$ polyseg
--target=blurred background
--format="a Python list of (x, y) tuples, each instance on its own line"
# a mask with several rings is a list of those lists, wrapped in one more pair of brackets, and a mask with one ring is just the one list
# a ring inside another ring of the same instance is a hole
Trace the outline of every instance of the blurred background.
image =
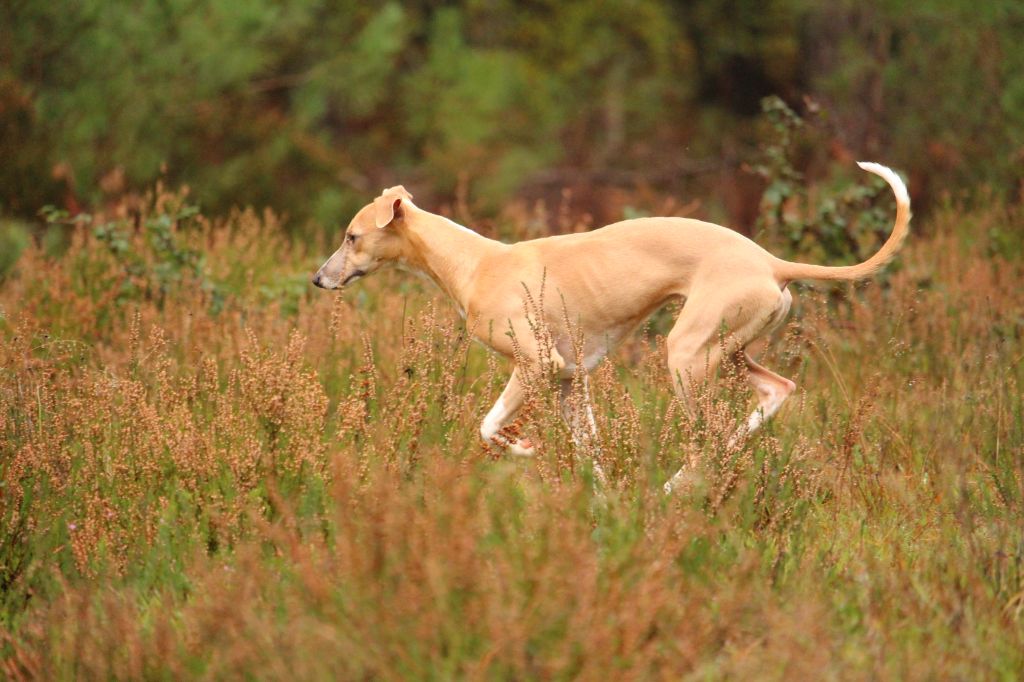
[(491, 0), (376, 2), (301, 0), (139, 0), (135, 2), (3, 0), (0, 4), (0, 215), (7, 221), (35, 221), (42, 206), (74, 214), (150, 187), (187, 185), (204, 212), (214, 215), (243, 204), (275, 209), (291, 232), (331, 231), (386, 186), (401, 182), (428, 208), (454, 210), (456, 218), (488, 224), (515, 210), (569, 202), (594, 224), (650, 212), (698, 215), (750, 232), (764, 207), (764, 191), (782, 175), (794, 182), (866, 182), (852, 164), (857, 159), (879, 160), (908, 174), (917, 215), (941, 202), (980, 196), (1020, 202), (1024, 136), (1024, 4), (1017, 0), (851, 0), (531, 1)]

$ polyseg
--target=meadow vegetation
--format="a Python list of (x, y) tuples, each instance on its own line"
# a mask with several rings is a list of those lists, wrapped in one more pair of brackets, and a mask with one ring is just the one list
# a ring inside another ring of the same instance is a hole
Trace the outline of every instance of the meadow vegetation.
[[(750, 410), (749, 398), (729, 375), (703, 397), (701, 415), (691, 419), (672, 397), (661, 351), (672, 311), (658, 314), (590, 379), (607, 484), (596, 493), (591, 467), (576, 451), (543, 378), (535, 380), (520, 429), (539, 446), (535, 459), (511, 459), (482, 445), (477, 427), (509, 374), (509, 366), (468, 340), (464, 323), (435, 291), (398, 272), (384, 272), (335, 296), (311, 288), (307, 277), (336, 244), (289, 238), (273, 214), (244, 210), (211, 220), (191, 209), (186, 194), (157, 190), (79, 218), (51, 212), (49, 221), (68, 238), (67, 248), (48, 254), (38, 240), (27, 243), (0, 279), (0, 671), (10, 679), (253, 677), (272, 679), (822, 679), (1015, 679), (1024, 667), (1024, 290), (1020, 208), (1000, 202), (940, 206), (918, 222), (897, 266), (882, 280), (833, 290), (797, 285), (793, 317), (763, 352), (766, 365), (795, 380), (799, 390), (767, 429), (735, 448), (726, 445), (736, 418)], [(688, 493), (666, 499), (660, 487), (684, 459), (693, 462), (700, 480)], [(535, 234), (526, 221), (501, 225), (510, 238)]]

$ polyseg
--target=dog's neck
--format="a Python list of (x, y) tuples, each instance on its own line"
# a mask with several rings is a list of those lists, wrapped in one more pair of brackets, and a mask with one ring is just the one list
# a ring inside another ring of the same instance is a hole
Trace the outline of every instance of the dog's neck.
[(422, 273), (433, 281), (464, 311), (468, 310), (472, 278), (482, 259), (503, 247), (501, 243), (487, 238), (448, 219), (410, 206), (405, 221), (406, 248), (402, 259), (405, 266)]

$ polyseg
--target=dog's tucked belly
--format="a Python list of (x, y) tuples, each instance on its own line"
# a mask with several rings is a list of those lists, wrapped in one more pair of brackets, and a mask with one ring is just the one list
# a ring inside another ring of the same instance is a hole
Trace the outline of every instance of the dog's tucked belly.
[[(479, 321), (471, 324), (477, 339), (494, 350), (511, 358), (534, 345), (536, 336), (548, 337), (565, 363), (563, 377), (571, 377), (581, 361), (586, 370), (592, 369), (657, 310), (669, 301), (681, 298), (661, 291), (637, 292), (642, 294), (619, 299), (616, 305), (609, 305), (607, 299), (580, 297), (578, 289), (567, 295), (559, 290), (557, 281), (546, 280), (542, 304), (538, 287), (530, 289), (530, 298), (525, 297), (521, 283), (513, 302), (502, 317), (478, 317)], [(578, 354), (573, 339), (583, 344)], [(538, 324), (538, 317), (543, 317), (543, 325)]]
[[(647, 301), (640, 302), (634, 310), (633, 315), (615, 320), (599, 333), (588, 333), (582, 330), (587, 341), (584, 346), (583, 361), (585, 369), (589, 370), (594, 368), (609, 353), (632, 334), (656, 311), (672, 300), (679, 300), (680, 296), (670, 295)], [(575, 362), (569, 362), (570, 369), (575, 370)], [(569, 357), (562, 354), (568, 361)]]

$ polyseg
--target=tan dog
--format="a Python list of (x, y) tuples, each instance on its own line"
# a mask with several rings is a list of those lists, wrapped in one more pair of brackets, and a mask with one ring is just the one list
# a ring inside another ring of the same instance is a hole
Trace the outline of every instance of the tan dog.
[[(505, 389), (483, 421), (480, 434), (487, 443), (500, 445), (499, 431), (510, 422), (524, 401), (522, 378), (548, 357), (562, 383), (563, 405), (577, 365), (571, 333), (584, 335), (582, 361), (588, 371), (660, 306), (675, 298), (686, 302), (668, 338), (668, 365), (677, 395), (693, 411), (693, 386), (713, 375), (723, 358), (745, 370), (759, 404), (735, 437), (748, 435), (773, 415), (795, 388), (795, 383), (757, 364), (744, 350), (749, 343), (775, 329), (785, 319), (793, 299), (786, 285), (797, 279), (854, 280), (870, 276), (893, 258), (907, 236), (910, 214), (907, 188), (892, 169), (873, 163), (861, 163), (859, 167), (885, 178), (895, 193), (897, 208), (894, 229), (877, 254), (857, 266), (832, 267), (794, 263), (778, 259), (741, 234), (715, 224), (684, 218), (643, 218), (619, 222), (591, 232), (548, 237), (509, 245), (494, 241), (412, 204), (412, 196), (401, 186), (393, 187), (358, 212), (348, 227), (343, 244), (314, 275), (315, 286), (335, 290), (388, 264), (399, 264), (429, 277), (456, 305), (480, 341), (518, 363)], [(536, 300), (543, 284), (549, 293), (540, 310), (553, 347), (539, 348), (528, 311), (527, 292)], [(569, 422), (577, 439), (593, 438), (593, 418), (582, 424)], [(532, 454), (532, 445), (522, 440), (507, 445), (512, 454)], [(667, 493), (686, 476), (682, 468), (665, 487)]]

